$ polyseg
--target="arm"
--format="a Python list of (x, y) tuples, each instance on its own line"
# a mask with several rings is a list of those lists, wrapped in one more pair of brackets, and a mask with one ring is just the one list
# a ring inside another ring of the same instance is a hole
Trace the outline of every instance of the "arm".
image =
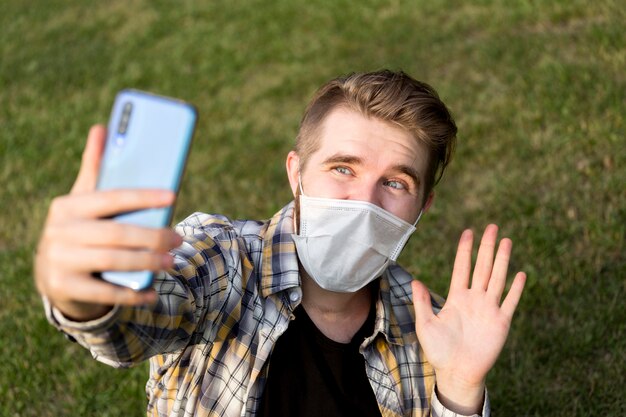
[(525, 274), (520, 272), (516, 275), (511, 288), (504, 301), (500, 302), (504, 291), (512, 243), (508, 238), (501, 241), (494, 261), (494, 254), (497, 236), (497, 226), (491, 225), (486, 228), (482, 239), (470, 287), (471, 261), (473, 235), (469, 230), (462, 233), (457, 253), (448, 298), (442, 310), (436, 315), (432, 312), (429, 295), (425, 286), (417, 281), (413, 282), (413, 298), (416, 315), (416, 332), (426, 355), (435, 370), (437, 380), (436, 393), (438, 398), (446, 408), (460, 414), (470, 415), (481, 412), (485, 398), (485, 381), (487, 373), (493, 366), (505, 343), (513, 315), (522, 293), (525, 281)]

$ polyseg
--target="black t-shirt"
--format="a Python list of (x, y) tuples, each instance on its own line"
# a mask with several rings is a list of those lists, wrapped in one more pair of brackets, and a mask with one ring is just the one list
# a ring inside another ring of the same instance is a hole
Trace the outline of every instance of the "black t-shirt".
[(338, 343), (328, 338), (317, 328), (301, 305), (294, 312), (295, 317), (284, 334), (277, 341), (269, 363), (269, 373), (259, 411), (259, 416), (274, 417), (299, 417), (374, 416), (381, 417), (373, 391), (366, 375), (364, 358), (359, 352), (359, 347), (365, 338), (371, 335), (374, 327), (375, 313), (374, 302), (365, 323), (355, 335), (350, 343)]

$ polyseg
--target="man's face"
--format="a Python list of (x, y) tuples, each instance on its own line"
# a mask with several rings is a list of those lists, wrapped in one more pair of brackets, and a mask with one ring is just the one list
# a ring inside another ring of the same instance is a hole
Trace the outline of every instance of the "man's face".
[[(306, 196), (366, 201), (374, 204), (413, 224), (421, 210), (424, 199), (424, 184), (428, 160), (428, 153), (424, 145), (418, 143), (410, 133), (399, 126), (373, 118), (367, 118), (357, 112), (343, 108), (336, 108), (328, 115), (323, 123), (319, 149), (311, 155), (301, 176), (303, 191)], [(295, 196), (298, 185), (299, 156), (292, 151), (287, 157), (287, 167), (291, 186)], [(429, 197), (425, 209), (431, 203)]]

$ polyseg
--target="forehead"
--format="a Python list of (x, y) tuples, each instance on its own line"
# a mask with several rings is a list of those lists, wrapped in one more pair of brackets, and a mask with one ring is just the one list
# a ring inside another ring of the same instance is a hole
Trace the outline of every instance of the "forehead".
[(312, 156), (317, 162), (338, 153), (352, 155), (379, 164), (410, 165), (423, 174), (428, 162), (428, 151), (426, 145), (417, 140), (408, 130), (397, 124), (374, 117), (365, 116), (358, 112), (344, 107), (339, 107), (332, 110), (325, 119), (320, 129), (319, 148)]

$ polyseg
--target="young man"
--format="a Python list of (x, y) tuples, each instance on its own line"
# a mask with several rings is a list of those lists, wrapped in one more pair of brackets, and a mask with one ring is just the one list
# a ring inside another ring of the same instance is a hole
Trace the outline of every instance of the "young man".
[[(524, 287), (525, 274), (518, 273), (506, 298), (501, 304), (512, 241), (503, 238), (495, 255), (497, 227), (491, 224), (484, 232), (470, 286), (472, 232), (466, 230), (461, 237), (446, 305), (394, 262), (419, 219), (433, 201), (432, 188), (449, 162), (457, 130), (447, 109), (430, 87), (402, 73), (382, 71), (334, 79), (319, 90), (303, 116), (295, 148), (286, 158), (287, 173), (295, 199), (267, 222), (233, 221), (219, 215), (193, 214), (172, 231), (143, 229), (102, 219), (118, 212), (171, 204), (172, 194), (153, 190), (94, 191), (105, 132), (102, 127), (92, 127), (77, 180), (71, 193), (53, 201), (36, 258), (36, 280), (50, 321), (90, 350), (96, 359), (114, 366), (126, 367), (150, 358), (151, 374), (147, 386), (149, 415), (290, 416), (344, 415), (425, 416), (490, 414), (484, 379), (503, 347), (514, 311)], [(153, 291), (135, 292), (92, 278), (92, 270), (159, 270)]]

